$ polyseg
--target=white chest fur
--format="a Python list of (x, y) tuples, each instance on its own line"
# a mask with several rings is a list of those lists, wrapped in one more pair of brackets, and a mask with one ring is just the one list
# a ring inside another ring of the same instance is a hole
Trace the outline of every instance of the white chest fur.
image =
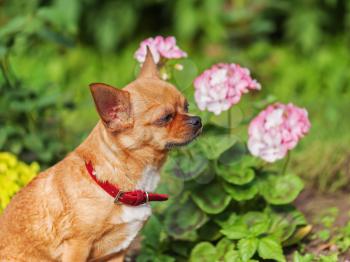
[(143, 172), (142, 176), (136, 187), (139, 189), (146, 191), (154, 191), (156, 188), (158, 184), (160, 177), (158, 172), (157, 169), (151, 166), (146, 166), (146, 167)]
[[(113, 219), (116, 224), (127, 224), (127, 233), (124, 241), (108, 253), (118, 252), (128, 247), (142, 227), (144, 223), (149, 217), (151, 214), (151, 208), (149, 203), (135, 207), (123, 205), (121, 215)], [(144, 170), (141, 178), (136, 187), (138, 189), (151, 192), (155, 190), (158, 184), (160, 178), (157, 170), (153, 167), (147, 166)]]

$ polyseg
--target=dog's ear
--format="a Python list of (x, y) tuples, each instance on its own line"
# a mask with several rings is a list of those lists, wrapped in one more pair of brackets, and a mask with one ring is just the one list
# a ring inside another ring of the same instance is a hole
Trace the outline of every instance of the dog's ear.
[(118, 132), (133, 126), (133, 118), (129, 92), (123, 90), (117, 89), (111, 86), (101, 83), (94, 83), (89, 85), (97, 110), (103, 122), (109, 131), (114, 132)]
[(155, 62), (154, 61), (153, 56), (149, 47), (147, 45), (147, 51), (145, 60), (143, 64), (139, 76), (138, 74), (138, 78), (154, 78), (159, 79), (159, 74), (157, 66)]

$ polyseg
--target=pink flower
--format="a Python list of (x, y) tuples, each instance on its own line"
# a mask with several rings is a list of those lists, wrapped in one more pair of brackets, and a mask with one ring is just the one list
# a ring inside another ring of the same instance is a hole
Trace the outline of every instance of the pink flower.
[(141, 42), (139, 49), (135, 53), (134, 57), (142, 64), (145, 60), (147, 50), (146, 47), (149, 46), (156, 64), (159, 62), (161, 57), (169, 59), (176, 59), (184, 57), (187, 57), (187, 53), (183, 51), (176, 45), (176, 41), (175, 37), (171, 36), (167, 37), (160, 36), (156, 36), (155, 38), (150, 37)]
[(307, 134), (311, 126), (308, 117), (308, 113), (305, 109), (294, 106), (291, 102), (287, 105), (276, 103), (277, 104), (270, 105), (251, 121), (248, 132), (249, 133), (248, 148), (252, 155), (257, 156), (268, 162), (274, 162), (277, 160), (281, 159), (286, 155), (288, 151), (294, 148), (302, 137)]
[(240, 101), (242, 94), (246, 93), (250, 90), (260, 90), (261, 86), (257, 81), (251, 78), (250, 71), (246, 68), (244, 68), (237, 64), (227, 64), (221, 63), (213, 66), (209, 69), (204, 71), (201, 75), (196, 78), (194, 82), (195, 90), (195, 100), (200, 110), (204, 111), (205, 109), (218, 115), (223, 111), (228, 110), (232, 105), (236, 104)]

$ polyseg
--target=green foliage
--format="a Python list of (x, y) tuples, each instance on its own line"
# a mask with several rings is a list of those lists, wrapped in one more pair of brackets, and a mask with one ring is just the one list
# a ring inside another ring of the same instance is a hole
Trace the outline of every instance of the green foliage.
[(201, 143), (200, 142), (199, 146), (204, 154), (205, 157), (211, 160), (215, 160), (216, 159), (224, 152), (232, 146), (237, 141), (236, 137), (229, 134), (216, 133), (212, 131), (205, 132), (205, 133)]
[(191, 253), (191, 257), (190, 261), (193, 262), (205, 261), (206, 262), (215, 261), (216, 257), (216, 252), (217, 252), (215, 248), (211, 243), (207, 242), (201, 242), (194, 247)]
[[(237, 138), (233, 138), (233, 142), (226, 139), (227, 133), (223, 132), (222, 127), (209, 124), (203, 130), (209, 130), (208, 135), (204, 134), (192, 146), (173, 152), (166, 164), (164, 174), (168, 176), (174, 175), (183, 180), (184, 189), (161, 213), (159, 221), (164, 220), (164, 235), (162, 252), (159, 254), (159, 250), (154, 250), (153, 255), (158, 252), (158, 256), (169, 256), (179, 259), (190, 257), (190, 261), (250, 261), (255, 258), (285, 261), (282, 247), (299, 242), (310, 230), (303, 215), (290, 204), (300, 192), (304, 185), (299, 178), (291, 173), (281, 174), (272, 169), (268, 170), (262, 166), (260, 162), (248, 154), (243, 143), (237, 142)], [(185, 246), (179, 250), (169, 243), (177, 242), (176, 246)], [(226, 143), (214, 143), (220, 141), (222, 136)], [(140, 253), (149, 252), (148, 248)], [(197, 166), (196, 160), (202, 165)], [(146, 237), (151, 233), (145, 232)], [(211, 143), (211, 147), (206, 146)]]
[(293, 262), (333, 262), (338, 262), (339, 260), (339, 258), (337, 254), (324, 255), (316, 256), (312, 254), (306, 253), (308, 254), (302, 255), (296, 251), (293, 255)]
[[(169, 261), (204, 258), (222, 261), (251, 261), (266, 258), (282, 261), (281, 245), (287, 246), (298, 242), (310, 231), (302, 214), (291, 207), (291, 202), (296, 198), (303, 186), (299, 176), (307, 177), (324, 190), (334, 190), (347, 187), (349, 180), (347, 164), (349, 158), (347, 152), (349, 122), (346, 117), (349, 111), (350, 55), (348, 44), (350, 37), (350, 3), (345, 0), (284, 1), (276, 0), (249, 1), (182, 0), (114, 1), (70, 0), (30, 1), (13, 0), (0, 2), (0, 149), (14, 153), (27, 162), (38, 161), (45, 167), (60, 159), (86, 136), (97, 119), (87, 88), (88, 83), (99, 81), (122, 87), (135, 77), (136, 63), (131, 59), (140, 39), (159, 34), (176, 36), (180, 46), (187, 50), (191, 57), (180, 61), (184, 66), (184, 71), (176, 71), (170, 63), (174, 83), (185, 93), (191, 103), (191, 112), (198, 113), (193, 103), (193, 91), (191, 84), (195, 76), (213, 62), (224, 61), (239, 63), (249, 67), (262, 84), (264, 90), (247, 98), (230, 111), (232, 128), (227, 132), (227, 112), (218, 117), (202, 113), (202, 118), (206, 125), (203, 136), (189, 147), (171, 154), (164, 169), (164, 179), (173, 199), (169, 204), (160, 205), (158, 215), (150, 220), (145, 229), (145, 239), (139, 261)], [(308, 108), (313, 126), (309, 138), (302, 144), (291, 169), (283, 177), (279, 172), (279, 162), (268, 169), (247, 154), (243, 145), (246, 135), (245, 125), (257, 111), (276, 100), (284, 102), (292, 101)], [(335, 240), (327, 227), (321, 234), (328, 241), (336, 241), (343, 251), (350, 246), (346, 229)], [(6, 179), (0, 192), (5, 194), (3, 205), (24, 183)], [(311, 255), (294, 254), (294, 261), (310, 261)], [(318, 261), (337, 261), (336, 254), (328, 258), (319, 256)]]
[[(63, 156), (63, 152), (67, 150), (65, 146), (57, 140), (61, 137), (62, 125), (62, 117), (58, 112), (63, 107), (62, 102), (57, 99), (58, 95), (58, 90), (51, 89), (47, 86), (43, 86), (38, 88), (31, 88), (25, 87), (20, 81), (16, 81), (13, 85), (8, 83), (0, 86), (0, 121), (5, 124), (0, 131), (0, 149), (7, 150), (19, 155), (27, 161), (39, 160), (45, 163), (51, 163), (53, 159)], [(4, 73), (9, 80), (9, 76), (4, 67)]]
[[(304, 256), (311, 256), (315, 259), (311, 261), (324, 261), (326, 262), (339, 261), (339, 258), (346, 257), (350, 247), (350, 221), (344, 221), (338, 219), (345, 214), (341, 214), (337, 208), (332, 207), (320, 211), (316, 217), (315, 215), (314, 224), (319, 228), (317, 231), (313, 232), (310, 238), (321, 247), (323, 246), (330, 247), (316, 254), (307, 254)], [(302, 256), (297, 252), (294, 255), (294, 257)]]
[(252, 182), (251, 183), (243, 185), (233, 185), (226, 183), (224, 183), (224, 189), (234, 200), (239, 201), (249, 200), (254, 198), (257, 195), (258, 191), (258, 187), (256, 183)]
[(216, 166), (215, 169), (218, 175), (220, 176), (227, 182), (234, 185), (245, 185), (251, 182), (255, 177), (255, 170), (253, 169), (254, 165), (254, 160), (253, 158), (248, 156), (244, 156), (240, 161), (235, 161), (227, 163), (223, 163), (219, 161)]
[(282, 247), (278, 241), (270, 237), (263, 237), (259, 242), (258, 248), (258, 252), (261, 258), (266, 259), (273, 259), (277, 261), (286, 261), (283, 255)]
[[(18, 145), (7, 145), (6, 150), (21, 154), (21, 158), (28, 161), (39, 160), (46, 166), (60, 159), (64, 153), (73, 148), (87, 133), (97, 118), (92, 108), (86, 86), (92, 81), (104, 81), (121, 87), (133, 78), (136, 63), (129, 63), (141, 37), (152, 36), (159, 33), (175, 34), (181, 46), (185, 47), (194, 54), (184, 63), (193, 69), (192, 73), (178, 77), (177, 85), (192, 97), (192, 90), (189, 86), (198, 71), (205, 68), (212, 62), (223, 58), (249, 66), (263, 84), (263, 92), (281, 101), (296, 101), (309, 109), (313, 127), (309, 141), (316, 141), (303, 149), (305, 158), (297, 158), (304, 165), (295, 165), (299, 175), (314, 177), (322, 173), (321, 187), (339, 180), (332, 178), (341, 164), (322, 160), (324, 154), (333, 155), (334, 151), (345, 151), (334, 147), (332, 143), (320, 149), (317, 143), (320, 139), (342, 139), (339, 135), (346, 136), (348, 127), (343, 117), (348, 111), (349, 87), (349, 77), (346, 73), (349, 66), (350, 56), (347, 47), (350, 5), (346, 0), (305, 2), (300, 0), (288, 1), (265, 0), (261, 1), (239, 1), (229, 4), (223, 1), (132, 1), (79, 1), (53, 0), (45, 4), (40, 1), (24, 1), (15, 0), (2, 2), (0, 10), (0, 56), (5, 69), (16, 74), (8, 82), (20, 82), (20, 86), (42, 96), (52, 95), (55, 99), (57, 107), (51, 105), (52, 111), (59, 112), (46, 118), (54, 119), (54, 127), (47, 136), (36, 135), (45, 148), (33, 153), (32, 149), (24, 148), (25, 156), (18, 148), (23, 146), (23, 142), (13, 143)], [(7, 74), (0, 78), (0, 85), (8, 91)], [(60, 145), (50, 145), (49, 137), (60, 138)], [(347, 181), (346, 175), (340, 174), (342, 183), (330, 188), (344, 186)], [(324, 131), (324, 123), (329, 123), (330, 130)], [(39, 124), (35, 123), (36, 129), (45, 130)], [(240, 121), (242, 116), (235, 115), (234, 119)], [(20, 142), (24, 134), (16, 136)], [(32, 99), (35, 105), (38, 98)], [(39, 151), (44, 156), (38, 157)], [(301, 26), (304, 20), (309, 21)], [(243, 107), (245, 113), (249, 110)]]
[(136, 261), (147, 261), (152, 262), (150, 261), (163, 262), (172, 262), (176, 260), (169, 256), (162, 254), (162, 252), (164, 249), (164, 239), (162, 236), (164, 232), (160, 222), (157, 218), (153, 216), (149, 220), (144, 229), (145, 235), (147, 241), (143, 241), (143, 246), (144, 252), (138, 256)]
[(6, 207), (9, 202), (11, 198), (17, 191), (24, 186), (36, 175), (39, 170), (39, 165), (35, 162), (28, 165), (18, 160), (13, 154), (5, 152), (0, 152), (0, 182), (2, 190), (0, 192), (0, 212)]
[(293, 262), (312, 262), (314, 258), (314, 256), (310, 254), (302, 255), (298, 252), (296, 251), (293, 255)]
[(239, 253), (240, 256), (242, 261), (247, 261), (255, 254), (259, 244), (260, 247), (260, 241), (256, 238), (244, 238), (240, 240), (239, 240), (237, 245)]
[(165, 220), (164, 224), (167, 230), (168, 234), (176, 239), (193, 241), (197, 238), (197, 234), (196, 229), (200, 228), (207, 220), (206, 214), (201, 211), (193, 202), (189, 197), (184, 197), (179, 203), (178, 205), (174, 205), (168, 209), (168, 212), (166, 213)]
[(199, 208), (201, 208), (205, 213), (212, 214), (217, 214), (222, 212), (229, 204), (231, 200), (231, 197), (225, 193), (220, 183), (211, 182), (213, 183), (207, 185), (201, 186), (201, 190), (196, 191), (192, 194), (192, 198)]
[(301, 179), (297, 176), (288, 174), (281, 176), (276, 175), (274, 176), (269, 175), (266, 179), (262, 179), (259, 185), (260, 192), (267, 202), (279, 205), (283, 204), (287, 204), (293, 201), (299, 194), (303, 188), (303, 183)]
[[(43, 9), (37, 10), (39, 13), (32, 14), (36, 8), (36, 2), (25, 4), (29, 13), (19, 15), (14, 17), (4, 26), (0, 28), (0, 67), (3, 79), (0, 79), (0, 120), (4, 125), (0, 131), (0, 149), (10, 151), (18, 155), (23, 159), (27, 161), (39, 160), (44, 163), (51, 163), (59, 157), (62, 157), (67, 148), (59, 140), (62, 136), (62, 116), (59, 112), (65, 107), (69, 107), (71, 104), (69, 99), (63, 99), (60, 95), (59, 90), (52, 88), (49, 82), (44, 83), (40, 85), (33, 85), (16, 76), (15, 70), (11, 65), (10, 55), (15, 51), (20, 53), (28, 49), (33, 43), (33, 39), (40, 36), (49, 37), (53, 37), (59, 42), (65, 44), (64, 39), (57, 36), (48, 27), (46, 23), (48, 18), (42, 15)], [(41, 74), (36, 77), (43, 78)]]

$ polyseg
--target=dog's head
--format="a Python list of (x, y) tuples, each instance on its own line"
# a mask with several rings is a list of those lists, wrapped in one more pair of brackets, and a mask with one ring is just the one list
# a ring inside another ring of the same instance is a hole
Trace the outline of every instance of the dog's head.
[(193, 116), (188, 113), (188, 104), (186, 98), (171, 84), (160, 79), (157, 67), (154, 62), (150, 51), (148, 50), (145, 62), (137, 79), (122, 89), (117, 89), (108, 85), (100, 83), (95, 83), (90, 85), (91, 92), (98, 112), (105, 128), (112, 137), (118, 138), (118, 143), (127, 148), (139, 148), (145, 146), (150, 146), (158, 150), (168, 149), (179, 146), (186, 145), (199, 135), (202, 128), (201, 119), (197, 116)]

